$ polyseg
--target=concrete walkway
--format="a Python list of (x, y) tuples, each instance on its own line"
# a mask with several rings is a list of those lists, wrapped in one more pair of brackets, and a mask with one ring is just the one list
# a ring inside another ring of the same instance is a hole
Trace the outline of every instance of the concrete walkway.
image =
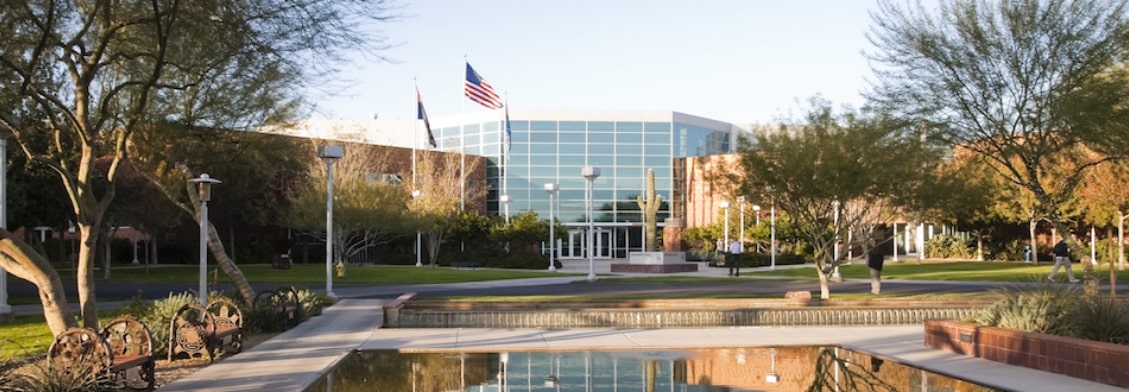
[[(386, 300), (356, 298), (404, 293), (343, 286), (337, 294), (344, 298), (322, 314), (268, 341), (165, 386), (159, 391), (303, 391), (351, 351), (359, 349), (514, 351), (518, 350), (683, 348), (835, 345), (1002, 390), (1023, 391), (1124, 391), (1119, 388), (1060, 375), (1023, 368), (927, 348), (923, 342), (923, 327), (917, 326), (873, 327), (737, 327), (684, 329), (380, 329), (382, 314), (381, 307)], [(496, 287), (520, 284), (552, 284), (586, 279), (582, 277), (562, 277), (459, 284), (477, 287)], [(563, 272), (587, 272), (587, 264), (566, 262)], [(725, 275), (724, 269), (707, 269), (693, 275)], [(601, 262), (596, 273), (608, 273), (610, 262)], [(426, 289), (431, 285), (414, 288)]]

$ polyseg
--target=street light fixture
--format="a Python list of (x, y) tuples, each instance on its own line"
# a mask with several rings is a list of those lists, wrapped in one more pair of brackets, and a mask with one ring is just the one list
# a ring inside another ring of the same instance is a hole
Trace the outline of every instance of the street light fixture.
[(724, 243), (727, 248), (729, 245), (729, 213), (730, 203), (727, 201), (720, 202), (720, 206), (724, 211)]
[(337, 298), (332, 289), (333, 244), (333, 213), (334, 175), (333, 164), (344, 156), (344, 147), (335, 145), (324, 145), (318, 147), (317, 154), (327, 164), (327, 180), (326, 247), (326, 295), (331, 298)]
[[(417, 260), (416, 264), (417, 268), (422, 266), (422, 238), (421, 233), (418, 229), (417, 232), (415, 247), (415, 251)], [(418, 199), (422, 194), (421, 190), (416, 189), (411, 192), (411, 196), (414, 201)]]
[(555, 232), (554, 196), (559, 189), (559, 185), (556, 183), (547, 183), (543, 186), (549, 197), (549, 262), (548, 271), (552, 272), (556, 271), (555, 262)]
[(198, 221), (199, 225), (199, 289), (198, 294), (201, 306), (207, 306), (208, 302), (207, 279), (207, 240), (210, 225), (208, 221), (208, 201), (210, 201), (211, 189), (211, 185), (222, 183), (221, 181), (210, 177), (208, 174), (204, 173), (197, 178), (188, 179), (188, 183), (194, 183), (198, 185), (198, 197), (200, 204)]
[(588, 281), (596, 281), (596, 276), (594, 269), (594, 250), (595, 252), (594, 240), (593, 203), (594, 205), (593, 194), (594, 182), (600, 175), (600, 168), (591, 166), (586, 166), (582, 168), (582, 175), (587, 181), (587, 193), (586, 197), (587, 201), (588, 218), (588, 229), (587, 238), (589, 266)]

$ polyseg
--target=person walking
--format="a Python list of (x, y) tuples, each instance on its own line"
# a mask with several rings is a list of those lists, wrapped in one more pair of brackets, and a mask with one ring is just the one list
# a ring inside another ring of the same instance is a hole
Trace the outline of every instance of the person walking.
[(738, 239), (734, 239), (729, 246), (728, 264), (729, 268), (729, 276), (739, 276), (739, 266), (740, 258), (742, 251), (742, 246)]
[(872, 294), (879, 294), (881, 289), (881, 271), (883, 267), (885, 256), (884, 252), (878, 245), (877, 241), (872, 240), (867, 255), (867, 265), (869, 269), (871, 281), (871, 290)]
[(1048, 280), (1053, 282), (1059, 268), (1064, 266), (1070, 283), (1074, 283), (1078, 282), (1078, 278), (1076, 280), (1072, 271), (1069, 246), (1063, 238), (1053, 247), (1054, 261), (1054, 265), (1048, 277)]

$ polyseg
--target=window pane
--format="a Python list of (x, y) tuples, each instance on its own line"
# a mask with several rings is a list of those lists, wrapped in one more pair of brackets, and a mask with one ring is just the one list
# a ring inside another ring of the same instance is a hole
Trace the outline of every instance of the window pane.
[(586, 141), (586, 137), (585, 133), (581, 132), (561, 132), (559, 135), (560, 142), (584, 143)]
[(640, 122), (616, 122), (616, 131), (619, 133), (624, 133), (631, 132), (638, 133), (643, 130), (643, 124)]
[(614, 138), (615, 134), (611, 133), (589, 133), (588, 138), (588, 143), (606, 143), (610, 144), (614, 143)]
[(557, 123), (554, 121), (532, 121), (530, 124), (530, 130), (535, 131), (557, 131)]
[(609, 132), (615, 130), (615, 125), (613, 122), (599, 121), (588, 122), (588, 131), (600, 131)]
[(563, 132), (568, 131), (585, 131), (585, 123), (581, 121), (561, 121), (559, 126), (559, 130)]

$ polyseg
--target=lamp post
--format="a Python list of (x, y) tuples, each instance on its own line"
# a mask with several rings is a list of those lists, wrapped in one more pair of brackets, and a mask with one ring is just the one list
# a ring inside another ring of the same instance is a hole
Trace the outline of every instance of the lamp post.
[(743, 247), (745, 243), (745, 223), (744, 219), (745, 215), (744, 210), (746, 202), (745, 196), (738, 196), (736, 199), (739, 205), (739, 240), (741, 244), (743, 252)]
[(724, 243), (727, 248), (729, 245), (729, 211), (730, 203), (727, 201), (721, 201), (720, 204), (720, 208), (722, 208), (724, 212)]
[(555, 225), (554, 202), (554, 197), (560, 186), (556, 183), (547, 183), (543, 186), (549, 197), (549, 262), (548, 271), (552, 272), (556, 271), (555, 262)]
[(210, 177), (208, 174), (204, 173), (197, 178), (189, 179), (188, 182), (198, 184), (198, 196), (200, 204), (198, 221), (199, 225), (199, 298), (201, 306), (207, 306), (207, 299), (208, 295), (207, 288), (207, 241), (209, 229), (208, 214), (208, 201), (210, 201), (211, 189), (211, 185), (221, 183), (221, 181)]
[[(760, 220), (759, 216), (761, 209), (762, 209), (760, 205), (754, 204), (752, 207), (753, 210), (755, 215), (755, 226), (759, 228)], [(762, 246), (760, 242), (758, 240), (757, 245), (757, 251), (759, 254), (762, 250)]]
[[(0, 229), (7, 229), (7, 179), (6, 175), (7, 165), (7, 159), (6, 155), (7, 141), (6, 137), (0, 136)], [(4, 268), (0, 268), (0, 316), (7, 317), (13, 315), (13, 310), (9, 303), (8, 296), (8, 282), (7, 273)]]
[(600, 175), (600, 168), (591, 166), (586, 166), (582, 168), (582, 175), (587, 181), (587, 188), (586, 193), (588, 216), (588, 225), (587, 242), (589, 265), (588, 281), (596, 281), (596, 276), (594, 269), (594, 250), (595, 252), (594, 239), (593, 204), (594, 204), (593, 195), (594, 182)]
[(771, 242), (770, 251), (771, 254), (770, 259), (770, 269), (775, 271), (776, 267), (776, 238), (775, 209), (774, 196), (771, 200), (770, 217), (770, 244)]
[(507, 226), (510, 222), (510, 218), (509, 207), (511, 200), (510, 195), (504, 194), (499, 196), (499, 201), (503, 206), (504, 220)]
[(326, 295), (332, 298), (337, 298), (332, 289), (333, 249), (334, 245), (333, 236), (333, 205), (334, 183), (333, 166), (335, 162), (342, 158), (344, 154), (343, 146), (331, 145), (318, 146), (318, 156), (327, 164), (327, 179), (326, 246)]
[[(416, 264), (417, 268), (422, 266), (422, 239), (421, 232), (417, 229), (416, 244), (415, 242)], [(422, 195), (422, 191), (417, 189), (411, 192), (411, 196), (414, 202)]]
[(837, 200), (832, 201), (833, 213), (834, 235), (832, 244), (833, 248), (833, 263), (837, 265), (833, 269), (831, 277), (832, 280), (837, 282), (842, 279), (837, 263), (839, 262), (839, 247), (840, 243), (839, 234), (839, 228), (840, 202)]

